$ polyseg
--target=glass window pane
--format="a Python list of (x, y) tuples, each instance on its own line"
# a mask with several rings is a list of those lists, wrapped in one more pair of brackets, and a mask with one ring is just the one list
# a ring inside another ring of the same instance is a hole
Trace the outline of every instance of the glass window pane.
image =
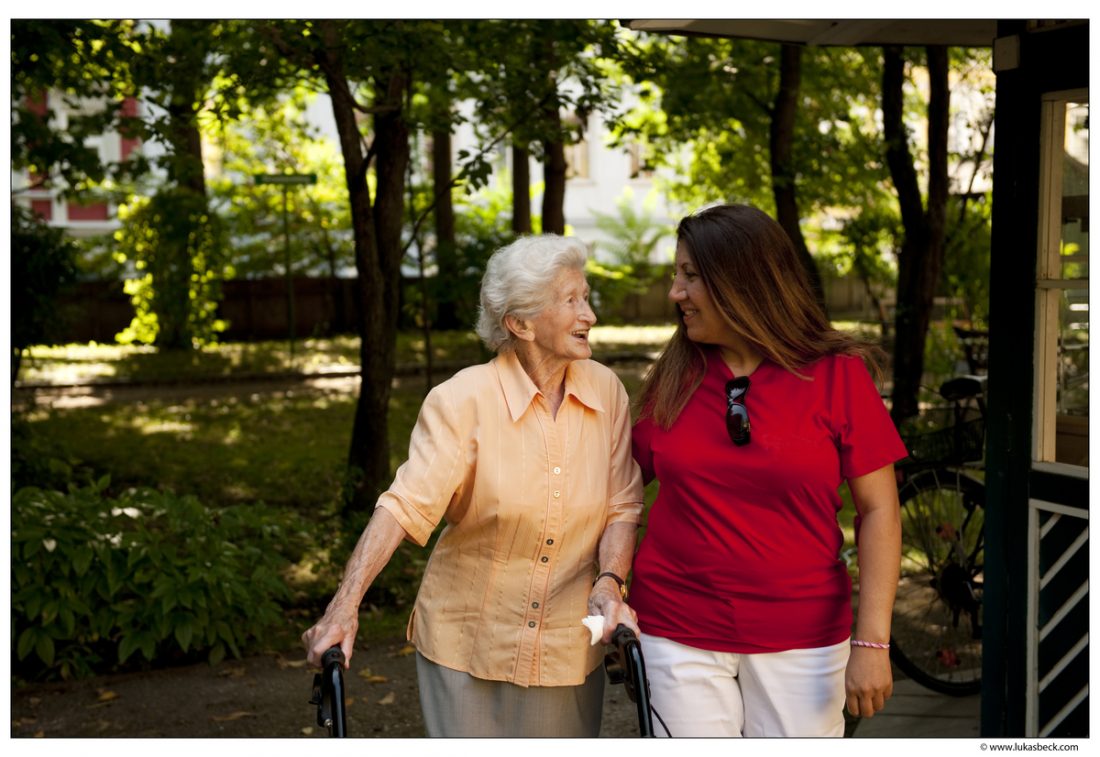
[[(1089, 301), (1088, 287), (1062, 288), (1059, 315), (1057, 382), (1056, 461), (1078, 465), (1088, 465)], [(1088, 282), (1088, 103), (1066, 103), (1062, 170), (1061, 237), (1059, 248), (1061, 279)]]

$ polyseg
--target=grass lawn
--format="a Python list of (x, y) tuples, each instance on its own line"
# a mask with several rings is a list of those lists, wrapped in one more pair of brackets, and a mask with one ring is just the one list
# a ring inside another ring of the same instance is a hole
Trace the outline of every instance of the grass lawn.
[[(174, 383), (300, 372), (308, 374), (355, 371), (359, 366), (358, 338), (344, 336), (328, 339), (309, 339), (296, 342), (293, 357), (286, 341), (219, 344), (203, 350), (186, 353), (161, 353), (150, 347), (109, 345), (96, 343), (32, 347), (24, 358), (20, 379), (23, 384), (61, 385), (106, 382)], [(591, 340), (597, 359), (603, 354), (631, 351), (656, 354), (671, 335), (673, 326), (597, 327), (593, 329)], [(490, 357), (473, 332), (433, 332), (431, 336), (433, 362), (446, 364), (483, 362)], [(399, 332), (397, 339), (397, 359), (399, 364), (425, 364), (425, 338), (420, 332)]]
[[(335, 387), (252, 385), (242, 390), (157, 392), (155, 385), (133, 402), (111, 402), (83, 407), (53, 407), (44, 403), (19, 414), (39, 441), (71, 463), (111, 475), (113, 488), (142, 484), (195, 495), (210, 504), (260, 501), (313, 513), (331, 512), (339, 495), (351, 433), (356, 387), (354, 380)], [(96, 345), (33, 348), (22, 377), (27, 383), (64, 384), (80, 381), (182, 382), (282, 373), (296, 368), (305, 372), (353, 371), (357, 366), (357, 342), (350, 338), (303, 341), (292, 364), (284, 342), (222, 345), (189, 355), (163, 354), (143, 348)], [(391, 404), (389, 433), (393, 469), (403, 461), (425, 387), (422, 377), (395, 378)], [(660, 350), (672, 327), (598, 327), (591, 338), (597, 355), (630, 350), (645, 354)], [(432, 335), (434, 359), (453, 367), (435, 371), (435, 382), (445, 380), (456, 363), (476, 363), (485, 357), (479, 342), (466, 332), (445, 332)], [(403, 332), (398, 339), (398, 362), (423, 363), (423, 335)], [(628, 390), (636, 390), (642, 374), (639, 366), (622, 369)]]

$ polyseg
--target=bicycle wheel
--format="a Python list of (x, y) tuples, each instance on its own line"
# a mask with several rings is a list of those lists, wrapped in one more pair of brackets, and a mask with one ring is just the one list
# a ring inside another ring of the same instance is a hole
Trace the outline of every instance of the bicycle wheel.
[(962, 696), (980, 692), (982, 655), (981, 630), (984, 547), (984, 484), (945, 467), (922, 470), (907, 480), (900, 490), (902, 535), (901, 572), (894, 609), (891, 657), (900, 670), (918, 683), (940, 693)]

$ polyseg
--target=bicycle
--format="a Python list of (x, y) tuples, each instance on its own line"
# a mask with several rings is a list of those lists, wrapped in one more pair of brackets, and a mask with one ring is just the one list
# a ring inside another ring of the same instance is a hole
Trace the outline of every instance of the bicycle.
[(901, 574), (895, 603), (890, 655), (897, 667), (914, 681), (934, 691), (955, 696), (973, 695), (981, 690), (985, 483), (972, 474), (983, 466), (985, 427), (984, 376), (964, 376), (947, 380), (940, 388), (940, 395), (951, 404), (950, 422), (939, 430), (911, 435), (905, 440), (910, 456), (897, 465), (902, 528)]

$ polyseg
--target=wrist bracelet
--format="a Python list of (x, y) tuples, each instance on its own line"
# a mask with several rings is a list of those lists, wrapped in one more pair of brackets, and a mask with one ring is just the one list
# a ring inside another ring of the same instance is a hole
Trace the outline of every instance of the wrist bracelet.
[(864, 641), (855, 639), (850, 640), (851, 647), (861, 647), (877, 649), (890, 649), (890, 643), (884, 643)]

